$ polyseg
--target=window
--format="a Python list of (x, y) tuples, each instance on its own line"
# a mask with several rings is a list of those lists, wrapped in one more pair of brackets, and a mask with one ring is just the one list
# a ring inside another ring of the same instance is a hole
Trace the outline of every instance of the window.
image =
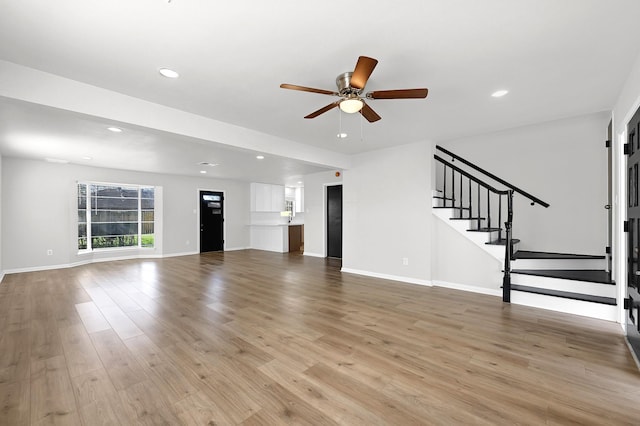
[(154, 247), (154, 188), (134, 185), (122, 185), (80, 182), (78, 186), (78, 249), (89, 251), (104, 248), (133, 247)]

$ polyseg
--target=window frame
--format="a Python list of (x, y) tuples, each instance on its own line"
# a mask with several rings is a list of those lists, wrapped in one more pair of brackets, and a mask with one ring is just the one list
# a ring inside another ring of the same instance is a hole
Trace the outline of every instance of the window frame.
[[(158, 192), (158, 187), (152, 185), (89, 181), (76, 181), (76, 207), (75, 214), (76, 232), (75, 245), (79, 254), (108, 251), (131, 250), (155, 250), (157, 245), (157, 235), (156, 231), (157, 219), (157, 215), (156, 196)], [(137, 244), (133, 245), (109, 247), (93, 247), (92, 222), (91, 218), (92, 204), (91, 196), (92, 192), (92, 187), (99, 187), (97, 186), (137, 191), (137, 219), (135, 223), (137, 224)], [(153, 221), (144, 220), (143, 199), (142, 194), (144, 190), (151, 190), (153, 193)], [(149, 246), (143, 246), (143, 227), (143, 223), (153, 223), (153, 244)], [(80, 185), (84, 185), (85, 222), (80, 222), (80, 200), (81, 196), (80, 189)], [(80, 248), (80, 224), (84, 224), (86, 228), (86, 248)]]

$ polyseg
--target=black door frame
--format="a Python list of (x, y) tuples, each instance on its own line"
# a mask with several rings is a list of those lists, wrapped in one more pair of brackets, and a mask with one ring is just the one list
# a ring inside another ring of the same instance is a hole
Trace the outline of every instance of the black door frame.
[(202, 191), (209, 192), (219, 192), (223, 194), (223, 198), (225, 202), (223, 205), (223, 247), (222, 251), (226, 250), (226, 245), (227, 241), (226, 234), (226, 192), (225, 190), (215, 189), (198, 188), (196, 196), (197, 202), (195, 210), (196, 214), (197, 212), (196, 230), (197, 239), (196, 244), (196, 249), (198, 253), (201, 253), (201, 205), (200, 207), (201, 199), (200, 199)]

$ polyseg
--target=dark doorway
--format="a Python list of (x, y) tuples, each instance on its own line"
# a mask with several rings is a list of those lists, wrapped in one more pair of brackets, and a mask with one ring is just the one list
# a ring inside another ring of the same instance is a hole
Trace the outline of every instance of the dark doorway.
[(327, 257), (342, 258), (342, 185), (334, 185), (332, 186), (327, 186)]
[(636, 355), (640, 358), (640, 320), (639, 316), (640, 300), (639, 288), (640, 284), (640, 271), (638, 263), (640, 259), (640, 220), (639, 187), (640, 147), (640, 108), (628, 124), (628, 140), (624, 151), (628, 154), (627, 165), (627, 221), (627, 245), (628, 249), (627, 258), (627, 292), (628, 303), (625, 303), (627, 310), (627, 338)]
[(200, 252), (222, 251), (224, 246), (224, 237), (223, 233), (224, 223), (224, 197), (222, 192), (206, 191), (200, 191)]

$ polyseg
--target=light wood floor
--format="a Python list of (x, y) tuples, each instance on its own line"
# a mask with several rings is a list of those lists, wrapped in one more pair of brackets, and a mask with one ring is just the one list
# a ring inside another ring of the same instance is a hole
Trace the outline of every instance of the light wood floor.
[(0, 425), (80, 424), (259, 425), (298, 424), (331, 425), (498, 424), (640, 424), (640, 376), (616, 324), (501, 303), (498, 298), (444, 289), (411, 285), (339, 273), (339, 264), (322, 259), (255, 251), (239, 251), (154, 260), (119, 261), (51, 271), (7, 275), (0, 286)]

